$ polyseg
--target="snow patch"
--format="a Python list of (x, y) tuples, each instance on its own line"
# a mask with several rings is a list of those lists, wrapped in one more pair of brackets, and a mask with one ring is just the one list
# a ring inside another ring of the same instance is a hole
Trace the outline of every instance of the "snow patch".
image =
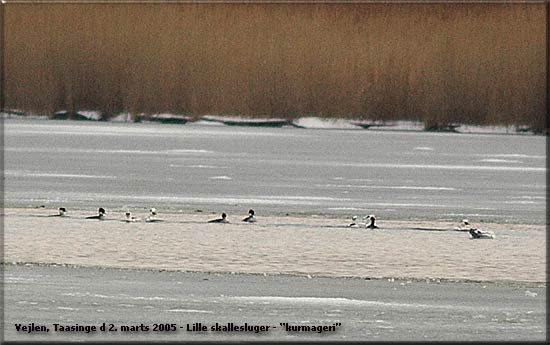
[(296, 120), (292, 121), (292, 124), (298, 127), (313, 129), (359, 129), (357, 126), (351, 123), (347, 120), (341, 119), (324, 119), (316, 117), (307, 117), (303, 118), (300, 118)]
[(232, 178), (228, 176), (211, 176), (213, 177), (209, 177), (209, 179), (218, 180), (232, 180)]
[(99, 120), (103, 117), (102, 116), (101, 112), (97, 111), (94, 111), (84, 110), (82, 111), (78, 111), (78, 115), (79, 114), (91, 120)]
[(199, 121), (192, 122), (191, 125), (209, 126), (224, 126), (224, 124), (222, 122), (206, 120), (197, 120)]
[(109, 121), (114, 122), (133, 122), (133, 115), (130, 113), (121, 113), (111, 118), (110, 119)]
[(518, 160), (514, 160), (496, 159), (483, 159), (481, 160), (477, 160), (480, 162), (500, 163), (521, 163), (523, 162)]

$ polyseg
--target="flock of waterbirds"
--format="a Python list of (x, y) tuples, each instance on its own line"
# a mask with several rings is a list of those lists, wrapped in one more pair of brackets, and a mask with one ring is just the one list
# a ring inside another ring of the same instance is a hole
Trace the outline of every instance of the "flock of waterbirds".
[[(470, 239), (494, 239), (496, 235), (492, 232), (482, 230), (471, 226), (468, 220), (464, 219), (461, 225), (455, 228), (456, 231), (464, 231), (469, 233)], [(357, 222), (358, 216), (354, 215), (351, 219), (353, 221), (346, 226), (350, 228), (354, 228), (379, 229), (379, 228), (375, 223), (376, 219), (374, 215), (367, 215), (362, 218), (365, 222), (363, 223)], [(159, 218), (155, 208), (151, 208), (149, 211), (149, 215), (145, 218), (145, 222), (161, 222), (165, 220)], [(127, 223), (134, 222), (140, 222), (141, 220), (133, 215), (130, 211), (125, 211), (125, 217), (122, 221)], [(100, 207), (97, 215), (89, 216), (84, 219), (94, 219), (101, 220), (105, 219), (106, 212), (104, 208)], [(248, 216), (241, 220), (243, 222), (252, 223), (256, 222), (255, 211), (251, 209), (248, 212)], [(230, 223), (226, 213), (222, 213), (220, 218), (209, 220), (208, 223)], [(60, 207), (57, 214), (51, 215), (48, 217), (62, 217), (66, 216), (67, 210), (65, 207)]]
[[(158, 217), (157, 213), (156, 208), (151, 208), (149, 211), (149, 215), (145, 218), (145, 222), (163, 222), (164, 220)], [(106, 211), (103, 207), (99, 207), (97, 215), (88, 216), (84, 219), (93, 219), (102, 220), (106, 219)], [(133, 213), (128, 210), (125, 213), (125, 217), (122, 221), (127, 223), (134, 222), (139, 222), (142, 220), (136, 217)], [(246, 218), (242, 219), (242, 222), (246, 222), (251, 223), (256, 222), (256, 219), (254, 210), (250, 209)], [(222, 213), (220, 218), (209, 220), (208, 223), (229, 223), (226, 213)], [(67, 213), (67, 209), (64, 207), (60, 207), (57, 214), (49, 215), (49, 217), (65, 217)]]

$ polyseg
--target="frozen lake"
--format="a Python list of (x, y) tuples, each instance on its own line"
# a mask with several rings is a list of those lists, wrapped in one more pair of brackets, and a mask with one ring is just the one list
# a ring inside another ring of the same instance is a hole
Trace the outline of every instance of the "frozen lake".
[[(257, 340), (257, 335), (197, 334), (182, 331), (174, 334), (53, 334), (49, 335), (15, 333), (14, 323), (65, 323), (94, 324), (105, 321), (118, 324), (214, 322), (324, 324), (340, 321), (342, 329), (322, 340), (539, 340), (545, 338), (546, 261), (545, 193), (546, 189), (545, 138), (532, 136), (390, 132), (280, 128), (244, 128), (198, 125), (129, 124), (11, 119), (5, 121), (4, 267), (6, 274), (6, 338), (12, 340), (151, 340)], [(495, 240), (470, 240), (465, 232), (452, 230), (464, 218), (497, 235)], [(124, 212), (129, 209), (142, 219), (150, 207), (157, 207), (164, 223), (122, 222)], [(380, 229), (347, 228), (351, 215), (376, 214)], [(278, 328), (261, 339), (318, 340), (318, 335), (288, 334)], [(251, 224), (239, 222), (251, 207), (257, 211), (258, 223)], [(107, 208), (107, 220), (85, 220), (101, 206)], [(229, 213), (230, 224), (206, 223), (223, 211)], [(49, 217), (62, 205), (68, 208), (68, 217)]]
[[(169, 341), (214, 342), (309, 341), (418, 341), (536, 341), (542, 343), (546, 337), (546, 288), (537, 284), (517, 284), (509, 285), (468, 282), (459, 283), (400, 280), (372, 280), (340, 278), (313, 278), (279, 275), (271, 276), (170, 272), (124, 269), (103, 269), (55, 266), (8, 265), (4, 267), (5, 339), (11, 341), (95, 341)], [(173, 332), (137, 332), (113, 332), (71, 333), (55, 332), (52, 324), (102, 325), (101, 322), (130, 325), (165, 323), (176, 323), (183, 328)], [(200, 322), (207, 325), (228, 323), (277, 326), (261, 334), (238, 332), (186, 332), (185, 325)], [(297, 325), (327, 325), (337, 322), (342, 325), (336, 332), (314, 333), (289, 333), (279, 326), (280, 321)], [(16, 332), (14, 324), (23, 322), (45, 325), (52, 329), (49, 334)]]
[(413, 220), (458, 221), (465, 217), (475, 224), (481, 222), (534, 224), (545, 224), (546, 174), (545, 137), (533, 136), (371, 131), (209, 126), (195, 124), (179, 125), (82, 122), (22, 119), (5, 119), (4, 124), (5, 146), (5, 207), (35, 207), (42, 205), (54, 209), (62, 205), (70, 209), (93, 210), (100, 206), (115, 210), (157, 208), (166, 212), (192, 212), (198, 209), (208, 212), (242, 214), (251, 207), (260, 215), (327, 215), (347, 218), (353, 214), (376, 214), (379, 220)]

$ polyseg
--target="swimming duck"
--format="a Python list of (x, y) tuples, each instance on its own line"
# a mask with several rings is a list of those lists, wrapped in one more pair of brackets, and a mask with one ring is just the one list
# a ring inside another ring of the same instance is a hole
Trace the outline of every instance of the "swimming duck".
[(469, 231), (471, 229), (471, 225), (469, 223), (468, 219), (463, 219), (461, 224), (454, 229), (457, 231)]
[(96, 219), (103, 220), (105, 217), (105, 209), (100, 207), (98, 210), (98, 215), (94, 216), (89, 216), (85, 218), (87, 219)]
[(226, 219), (227, 217), (226, 213), (222, 213), (220, 218), (208, 221), (208, 223), (228, 223), (230, 222)]
[(155, 208), (152, 208), (151, 207), (149, 216), (144, 220), (147, 222), (161, 222), (164, 220), (157, 218), (157, 213)]
[(467, 231), (469, 232), (470, 239), (494, 239), (495, 237), (494, 233), (488, 231), (484, 231), (476, 228), (471, 228)]
[(463, 219), (461, 225), (455, 228), (456, 231), (467, 231), (469, 234), (470, 239), (494, 239), (495, 237), (494, 233), (489, 231), (480, 230), (480, 229), (472, 227), (468, 220), (469, 219)]
[(50, 215), (48, 216), (51, 217), (61, 217), (65, 216), (66, 211), (67, 212), (66, 208), (62, 207), (61, 206), (58, 210), (58, 214)]
[(355, 222), (357, 220), (357, 216), (355, 215), (353, 216), (352, 217), (352, 223), (348, 224), (347, 228), (348, 227), (351, 227), (356, 228), (360, 226)]
[(249, 215), (241, 221), (244, 222), (250, 222), (248, 223), (256, 222), (255, 214), (254, 210), (250, 209), (249, 211)]
[(366, 219), (370, 219), (370, 224), (365, 226), (367, 227), (365, 228), (372, 229), (379, 229), (379, 227), (375, 225), (375, 219), (374, 215), (369, 215), (371, 216), (367, 216)]
[(124, 221), (128, 223), (131, 222), (135, 222), (139, 220), (139, 218), (138, 220), (135, 216), (134, 217), (130, 211), (128, 211), (125, 213), (126, 219)]

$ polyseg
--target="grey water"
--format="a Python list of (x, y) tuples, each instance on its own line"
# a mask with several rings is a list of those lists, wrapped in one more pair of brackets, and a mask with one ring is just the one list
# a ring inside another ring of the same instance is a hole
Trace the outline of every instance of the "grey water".
[[(5, 339), (12, 341), (104, 341), (108, 340), (141, 341), (260, 341), (264, 340), (303, 341), (329, 341), (344, 340), (367, 341), (544, 341), (546, 337), (546, 288), (536, 285), (480, 283), (472, 282), (432, 282), (404, 280), (374, 280), (273, 275), (257, 275), (198, 273), (54, 266), (6, 265), (5, 270)], [(121, 325), (150, 325), (148, 332), (55, 332), (52, 324), (71, 325), (100, 325), (104, 322), (117, 327)], [(269, 332), (187, 332), (185, 326), (197, 322), (207, 325), (234, 323), (238, 325), (271, 325)], [(334, 332), (287, 332), (279, 324), (284, 322), (294, 325), (328, 325), (338, 322), (341, 326)], [(14, 324), (31, 322), (51, 328), (49, 333), (34, 333), (16, 332)], [(178, 326), (175, 332), (152, 332), (154, 323), (173, 323)]]
[(4, 188), (5, 207), (65, 207), (82, 209), (111, 208), (157, 208), (169, 211), (213, 211), (240, 212), (252, 208), (263, 215), (306, 214), (348, 216), (354, 214), (376, 214), (379, 218), (399, 220), (418, 219), (460, 221), (463, 217), (478, 222), (545, 224), (546, 176), (545, 136), (372, 131), (360, 130), (236, 127), (193, 124), (179, 125), (140, 123), (79, 122), (32, 119), (4, 119)]

